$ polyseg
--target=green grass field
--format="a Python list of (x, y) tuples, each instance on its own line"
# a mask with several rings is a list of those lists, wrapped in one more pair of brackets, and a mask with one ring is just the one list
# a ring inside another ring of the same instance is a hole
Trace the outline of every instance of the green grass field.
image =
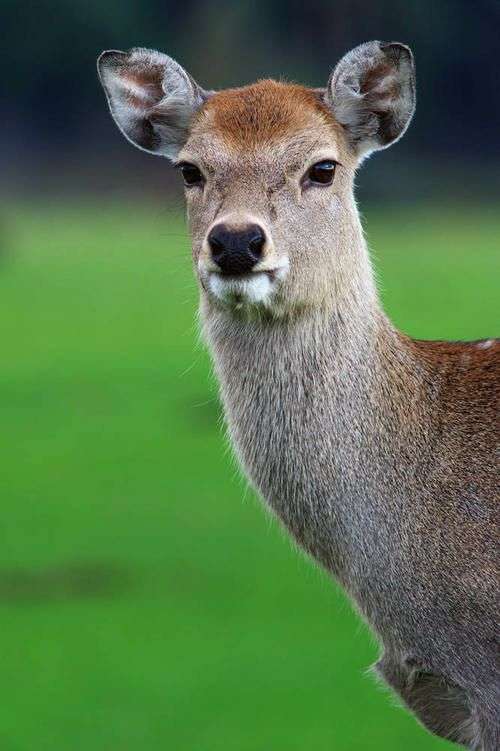
[[(198, 341), (195, 314), (197, 295), (183, 221), (162, 210), (102, 203), (98, 206), (9, 207), (4, 216), (0, 276), (1, 545), (0, 558), (1, 660), (0, 751), (322, 751), (424, 751), (449, 747), (426, 734), (365, 672), (377, 655), (377, 647), (336, 586), (297, 551), (248, 491), (233, 465), (220, 429), (220, 413), (207, 355)], [(367, 212), (366, 223), (386, 307), (399, 326), (418, 337), (477, 338), (495, 333), (499, 221), (493, 209), (480, 211), (462, 206), (449, 209), (440, 217), (425, 208)]]

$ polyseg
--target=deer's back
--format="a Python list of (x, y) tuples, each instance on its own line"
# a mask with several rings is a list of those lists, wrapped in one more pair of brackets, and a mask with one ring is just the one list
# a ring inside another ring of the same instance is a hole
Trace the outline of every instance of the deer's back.
[(500, 339), (490, 339), (471, 342), (411, 341), (411, 345), (419, 359), (424, 363), (435, 394), (434, 429), (433, 436), (440, 459), (439, 469), (450, 488), (455, 488), (458, 495), (464, 499), (464, 512), (468, 510), (471, 518), (489, 515), (498, 507), (498, 470), (500, 386)]

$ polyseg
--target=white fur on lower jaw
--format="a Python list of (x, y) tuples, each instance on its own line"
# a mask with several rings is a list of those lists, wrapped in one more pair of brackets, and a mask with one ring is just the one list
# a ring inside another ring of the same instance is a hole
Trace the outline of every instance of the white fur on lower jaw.
[(237, 309), (249, 306), (256, 306), (271, 307), (276, 290), (280, 283), (285, 277), (288, 271), (288, 262), (280, 267), (267, 270), (258, 270), (239, 276), (226, 276), (211, 270), (204, 278), (204, 285), (208, 292), (221, 302)]

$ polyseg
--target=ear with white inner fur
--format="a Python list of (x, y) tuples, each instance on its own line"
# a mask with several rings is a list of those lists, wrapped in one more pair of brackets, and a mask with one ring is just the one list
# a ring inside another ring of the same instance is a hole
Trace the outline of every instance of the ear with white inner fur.
[(114, 50), (102, 52), (97, 63), (99, 77), (105, 91), (111, 113), (119, 129), (130, 142), (146, 151), (174, 159), (187, 139), (190, 122), (193, 115), (210, 94), (202, 90), (182, 67), (171, 58), (159, 52), (142, 48), (135, 48), (126, 53)]
[(344, 56), (338, 64), (330, 77), (325, 94), (325, 101), (339, 123), (344, 126), (349, 142), (359, 156), (365, 156), (373, 150), (385, 148), (400, 138), (407, 128), (415, 110), (415, 71), (412, 51), (404, 44), (373, 41), (358, 46)]

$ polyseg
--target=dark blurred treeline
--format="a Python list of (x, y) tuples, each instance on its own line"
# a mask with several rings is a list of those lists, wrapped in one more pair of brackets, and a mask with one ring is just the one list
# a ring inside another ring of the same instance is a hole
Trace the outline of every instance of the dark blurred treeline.
[(455, 190), (461, 184), (470, 185), (471, 175), (484, 175), (483, 187), (494, 185), (500, 159), (500, 103), (499, 88), (500, 0), (309, 0), (274, 0), (266, 2), (213, 0), (43, 0), (27, 3), (16, 0), (1, 0), (3, 74), (8, 94), (1, 99), (2, 190), (57, 190), (67, 184), (70, 188), (97, 191), (128, 182), (133, 189), (164, 181), (165, 167), (133, 150), (121, 139), (109, 118), (95, 72), (95, 57), (104, 48), (157, 47), (177, 58), (205, 87), (216, 88), (239, 84), (264, 76), (282, 77), (322, 86), (336, 60), (352, 46), (372, 38), (399, 40), (411, 44), (416, 56), (418, 79), (418, 115), (403, 142), (385, 156), (382, 171), (370, 171), (370, 191), (390, 192), (384, 174), (406, 181), (408, 189), (431, 190), (443, 180)]

